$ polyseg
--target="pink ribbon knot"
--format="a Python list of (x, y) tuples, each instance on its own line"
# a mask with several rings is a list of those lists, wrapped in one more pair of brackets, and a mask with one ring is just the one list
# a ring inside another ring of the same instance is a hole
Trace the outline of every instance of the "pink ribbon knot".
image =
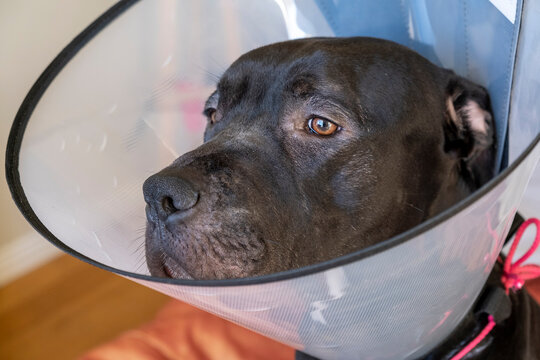
[[(530, 264), (526, 265), (522, 265), (536, 250), (540, 244), (540, 220), (535, 218), (530, 218), (523, 223), (518, 230), (510, 250), (503, 266), (503, 274), (501, 278), (507, 293), (511, 290), (516, 291), (522, 288), (526, 280), (528, 280), (540, 277), (540, 266)], [(520, 258), (516, 262), (512, 263), (513, 257), (523, 234), (530, 224), (535, 224), (536, 228), (536, 235), (533, 244), (527, 252)]]

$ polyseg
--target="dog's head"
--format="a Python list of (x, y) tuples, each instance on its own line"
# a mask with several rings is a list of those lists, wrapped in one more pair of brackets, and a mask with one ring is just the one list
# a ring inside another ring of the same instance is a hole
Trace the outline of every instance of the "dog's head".
[(182, 278), (215, 279), (254, 276), (299, 267), (336, 257), (377, 243), (416, 225), (468, 195), (493, 175), (494, 131), (488, 95), (483, 88), (434, 65), (410, 50), (391, 42), (368, 38), (329, 39), (315, 38), (278, 43), (254, 50), (242, 56), (225, 72), (205, 106), (207, 125), (203, 145), (179, 158), (143, 184), (147, 208), (146, 253), (148, 266), (153, 275)]

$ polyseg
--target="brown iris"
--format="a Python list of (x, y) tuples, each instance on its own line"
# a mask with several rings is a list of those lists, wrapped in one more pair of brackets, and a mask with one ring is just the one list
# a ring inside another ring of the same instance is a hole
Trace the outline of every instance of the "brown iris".
[(314, 117), (308, 120), (308, 126), (311, 131), (319, 135), (326, 136), (334, 134), (338, 129), (339, 131), (339, 126), (327, 119)]

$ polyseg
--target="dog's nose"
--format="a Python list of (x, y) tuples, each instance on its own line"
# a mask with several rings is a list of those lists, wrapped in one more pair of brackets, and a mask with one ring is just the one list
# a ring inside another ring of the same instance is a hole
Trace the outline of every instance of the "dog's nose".
[(158, 215), (161, 220), (165, 220), (166, 218), (174, 213), (187, 210), (193, 207), (197, 204), (199, 198), (199, 194), (188, 181), (181, 178), (169, 175), (165, 175), (155, 174), (147, 179), (143, 185), (143, 191), (145, 200), (151, 209)]

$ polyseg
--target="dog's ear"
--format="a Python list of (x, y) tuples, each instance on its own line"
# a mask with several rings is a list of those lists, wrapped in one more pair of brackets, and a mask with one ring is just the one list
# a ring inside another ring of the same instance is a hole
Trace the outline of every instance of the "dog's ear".
[(496, 143), (494, 122), (489, 97), (486, 89), (452, 73), (449, 78), (446, 89), (446, 120), (444, 125), (445, 139), (445, 151), (452, 156), (459, 158), (463, 170), (476, 187), (479, 187), (493, 177), (495, 170), (495, 155)]

